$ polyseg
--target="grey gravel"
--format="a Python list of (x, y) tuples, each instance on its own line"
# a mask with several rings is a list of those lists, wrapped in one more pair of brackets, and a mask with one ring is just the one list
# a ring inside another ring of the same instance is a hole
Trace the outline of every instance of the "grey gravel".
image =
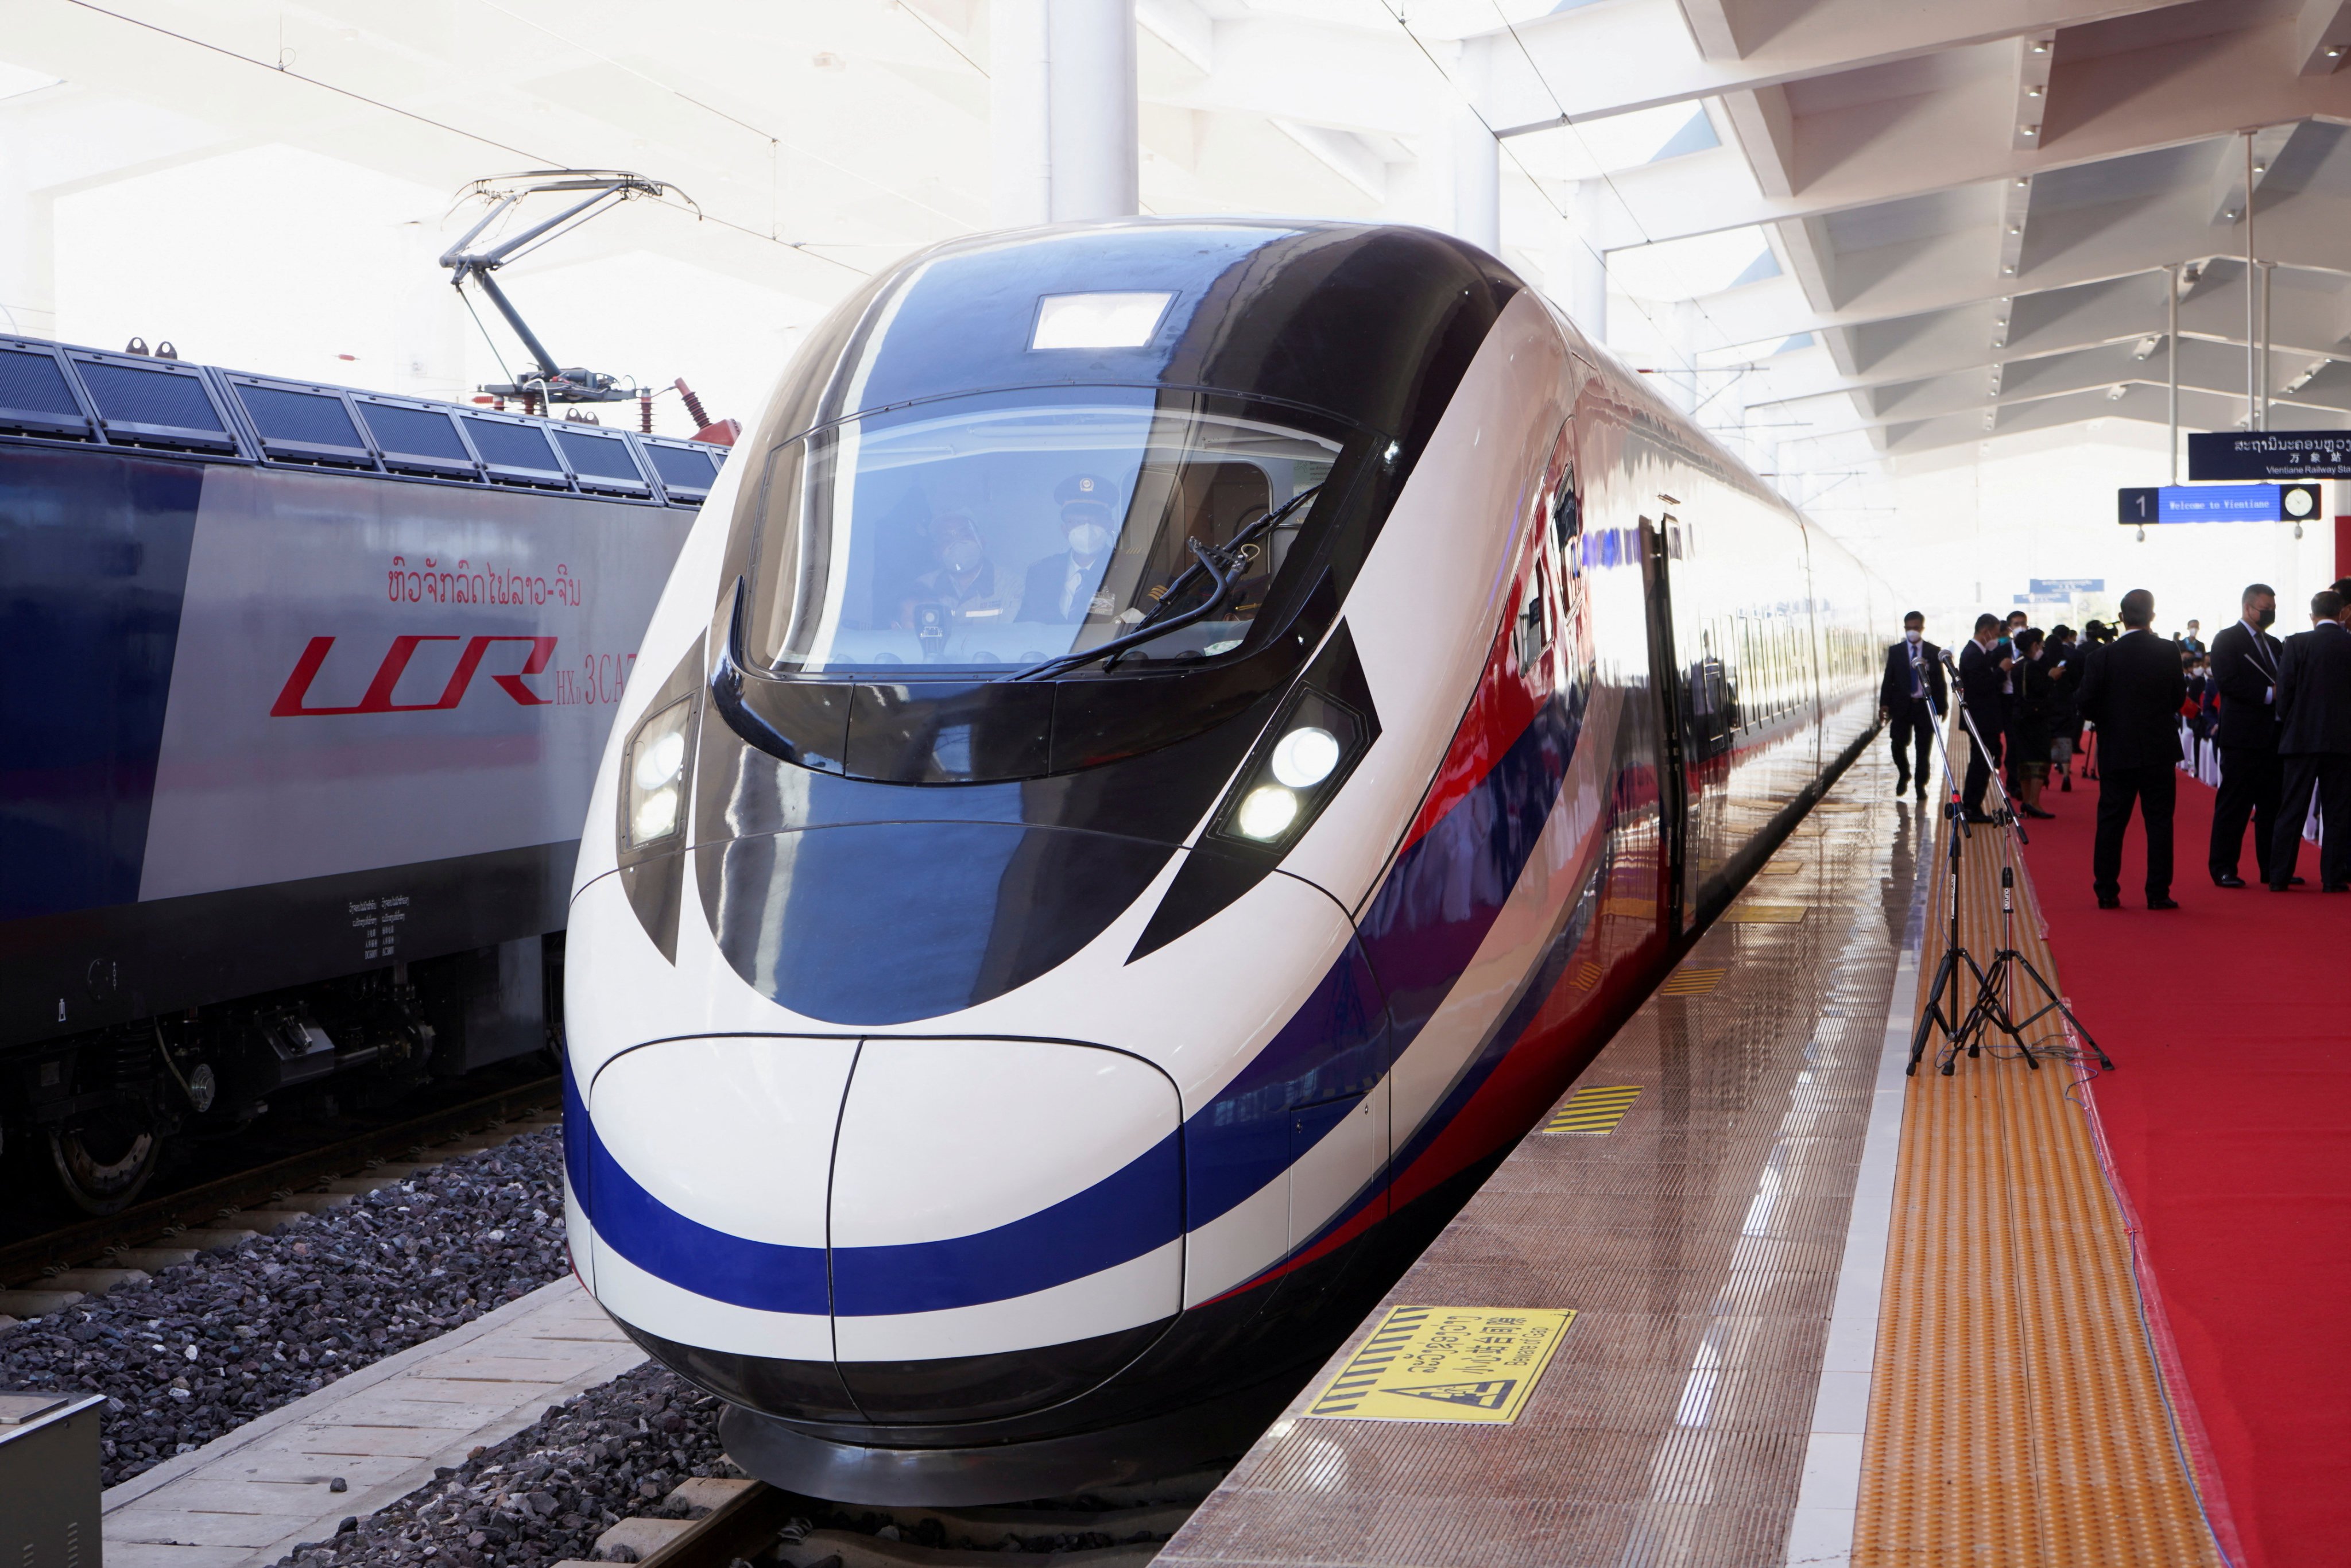
[[(298, 1546), (277, 1568), (412, 1568), (420, 1562), (461, 1568), (520, 1568), (568, 1559), (594, 1560), (597, 1537), (623, 1517), (687, 1517), (667, 1494), (687, 1478), (743, 1474), (724, 1454), (716, 1430), (722, 1402), (654, 1364), (648, 1364), (546, 1411), (539, 1421), (490, 1448), (476, 1449), (464, 1465), (439, 1469), (434, 1480), (325, 1541)], [(849, 1531), (933, 1547), (950, 1544), (945, 1527), (934, 1517), (903, 1528), (888, 1513), (802, 1500), (806, 1516), (792, 1521), (793, 1540), (813, 1529)], [(1073, 1530), (1013, 1538), (1002, 1550), (1034, 1552), (1079, 1551), (1160, 1537)], [(1102, 1500), (1081, 1497), (1027, 1504), (1032, 1508), (1102, 1508)]]
[(497, 1148), (455, 1158), (421, 1176), (370, 1194), (227, 1252), (212, 1253), (57, 1313), (0, 1331), (0, 1387), (98, 1391), (110, 1396), (101, 1427), (102, 1485), (115, 1485), (381, 1358), (437, 1336), (566, 1273), (559, 1129), (526, 1134)]
[(716, 1429), (721, 1402), (650, 1363), (549, 1409), (533, 1426), (471, 1456), (464, 1465), (438, 1469), (434, 1480), (323, 1542), (300, 1545), (281, 1563), (312, 1568), (389, 1568), (424, 1562), (463, 1568), (497, 1568), (591, 1557), (596, 1537), (623, 1516), (680, 1516), (664, 1500), (686, 1478), (741, 1474), (722, 1454)]

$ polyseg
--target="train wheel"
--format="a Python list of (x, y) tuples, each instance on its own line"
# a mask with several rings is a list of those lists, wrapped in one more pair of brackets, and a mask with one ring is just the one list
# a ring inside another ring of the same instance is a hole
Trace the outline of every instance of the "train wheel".
[(163, 1145), (151, 1108), (140, 1102), (126, 1102), (94, 1111), (49, 1134), (54, 1166), (67, 1196), (81, 1211), (97, 1216), (118, 1212), (135, 1198), (155, 1172)]

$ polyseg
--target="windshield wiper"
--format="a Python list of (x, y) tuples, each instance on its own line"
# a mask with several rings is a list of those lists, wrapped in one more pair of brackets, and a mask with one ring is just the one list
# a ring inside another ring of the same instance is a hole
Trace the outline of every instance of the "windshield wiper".
[[(1132, 632), (1091, 648), (1048, 659), (998, 679), (1006, 682), (1019, 682), (1067, 673), (1100, 659), (1114, 661), (1127, 651), (1205, 619), (1225, 602), (1245, 563), (1242, 549), (1280, 526), (1283, 519), (1320, 491), (1322, 485), (1310, 486), (1236, 535), (1230, 545), (1220, 549), (1202, 546), (1195, 538), (1186, 540), (1196, 559), (1165, 591), (1149, 615)], [(1213, 592), (1200, 604), (1161, 620), (1159, 616), (1204, 574), (1214, 583)]]

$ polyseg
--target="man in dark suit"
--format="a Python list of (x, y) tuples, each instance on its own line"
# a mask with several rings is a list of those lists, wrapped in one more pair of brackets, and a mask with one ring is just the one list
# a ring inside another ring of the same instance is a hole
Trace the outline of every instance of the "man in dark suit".
[(1991, 821), (1982, 808), (1992, 768), (2000, 762), (2007, 717), (2007, 674), (2013, 662), (2001, 635), (2001, 621), (1988, 612), (1978, 616), (1974, 636), (1961, 650), (1959, 663), (1959, 688), (1975, 734), (1981, 736), (1981, 746), (1971, 741), (1962, 795), (1967, 820), (1978, 823)]
[(2341, 594), (2329, 589), (2313, 596), (2312, 629), (2285, 640), (2280, 660), (2277, 706), (2281, 721), (2279, 749), (2284, 768), (2283, 796), (2268, 864), (2268, 883), (2273, 891), (2287, 892), (2298, 852), (2301, 831), (2315, 792), (2322, 818), (2321, 883), (2327, 892), (2351, 892), (2351, 632), (2341, 623), (2346, 603)]
[(1019, 622), (1074, 625), (1092, 616), (1110, 616), (1115, 608), (1101, 588), (1114, 532), (1113, 504), (1117, 489), (1109, 478), (1094, 475), (1076, 475), (1061, 481), (1054, 492), (1069, 549), (1032, 562), (1026, 570), (1022, 601), (1017, 618)]
[(1948, 711), (1948, 690), (1940, 648), (1923, 639), (1923, 614), (1914, 610), (1904, 617), (1905, 638), (1887, 649), (1879, 705), (1880, 722), (1890, 722), (1891, 747), (1898, 776), (1895, 792), (1898, 798), (1911, 782), (1910, 754), (1915, 751), (1916, 798), (1925, 800), (1931, 777), (1932, 728), (1938, 716)]
[(2217, 886), (2243, 887), (2237, 869), (2248, 818), (2252, 823), (2254, 853), (2261, 880), (2266, 883), (2281, 790), (2276, 694), (2282, 644), (2265, 630), (2275, 620), (2275, 594), (2271, 586), (2257, 582), (2243, 590), (2241, 620), (2215, 634), (2209, 655), (2211, 677), (2220, 697), (2218, 733), (2221, 771), (2208, 854), (2209, 870)]
[(2094, 884), (2100, 908), (2118, 908), (2123, 842), (2135, 802), (2147, 837), (2147, 907), (2164, 911), (2179, 907), (2169, 895), (2173, 867), (2173, 818), (2176, 802), (2179, 713), (2187, 686), (2177, 645), (2150, 631), (2155, 601), (2149, 591), (2135, 589), (2123, 597), (2119, 610), (2126, 632), (2089, 667), (2080, 696), (2084, 716), (2097, 727), (2100, 783), (2094, 854)]

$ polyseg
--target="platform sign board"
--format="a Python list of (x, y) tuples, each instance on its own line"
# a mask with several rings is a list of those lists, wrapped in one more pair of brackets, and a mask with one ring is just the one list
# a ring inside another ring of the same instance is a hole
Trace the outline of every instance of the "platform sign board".
[(2072, 594), (2034, 592), (2012, 595), (2013, 604), (2017, 606), (2029, 606), (2043, 604), (2069, 605), (2072, 601)]
[(2032, 595), (2063, 598), (2084, 593), (2099, 593), (2105, 591), (2105, 585), (2104, 578), (2033, 579), (2029, 581), (2029, 591)]
[(1306, 1414), (1316, 1417), (1508, 1425), (1518, 1418), (1576, 1312), (1572, 1310), (1398, 1305), (1315, 1398)]
[(2118, 522), (2126, 526), (2192, 523), (2250, 523), (2302, 522), (2321, 516), (2321, 497), (2317, 484), (2286, 485), (2215, 485), (2123, 488), (2118, 491)]
[(2190, 480), (2220, 481), (2351, 478), (2351, 430), (2191, 434), (2188, 437)]

